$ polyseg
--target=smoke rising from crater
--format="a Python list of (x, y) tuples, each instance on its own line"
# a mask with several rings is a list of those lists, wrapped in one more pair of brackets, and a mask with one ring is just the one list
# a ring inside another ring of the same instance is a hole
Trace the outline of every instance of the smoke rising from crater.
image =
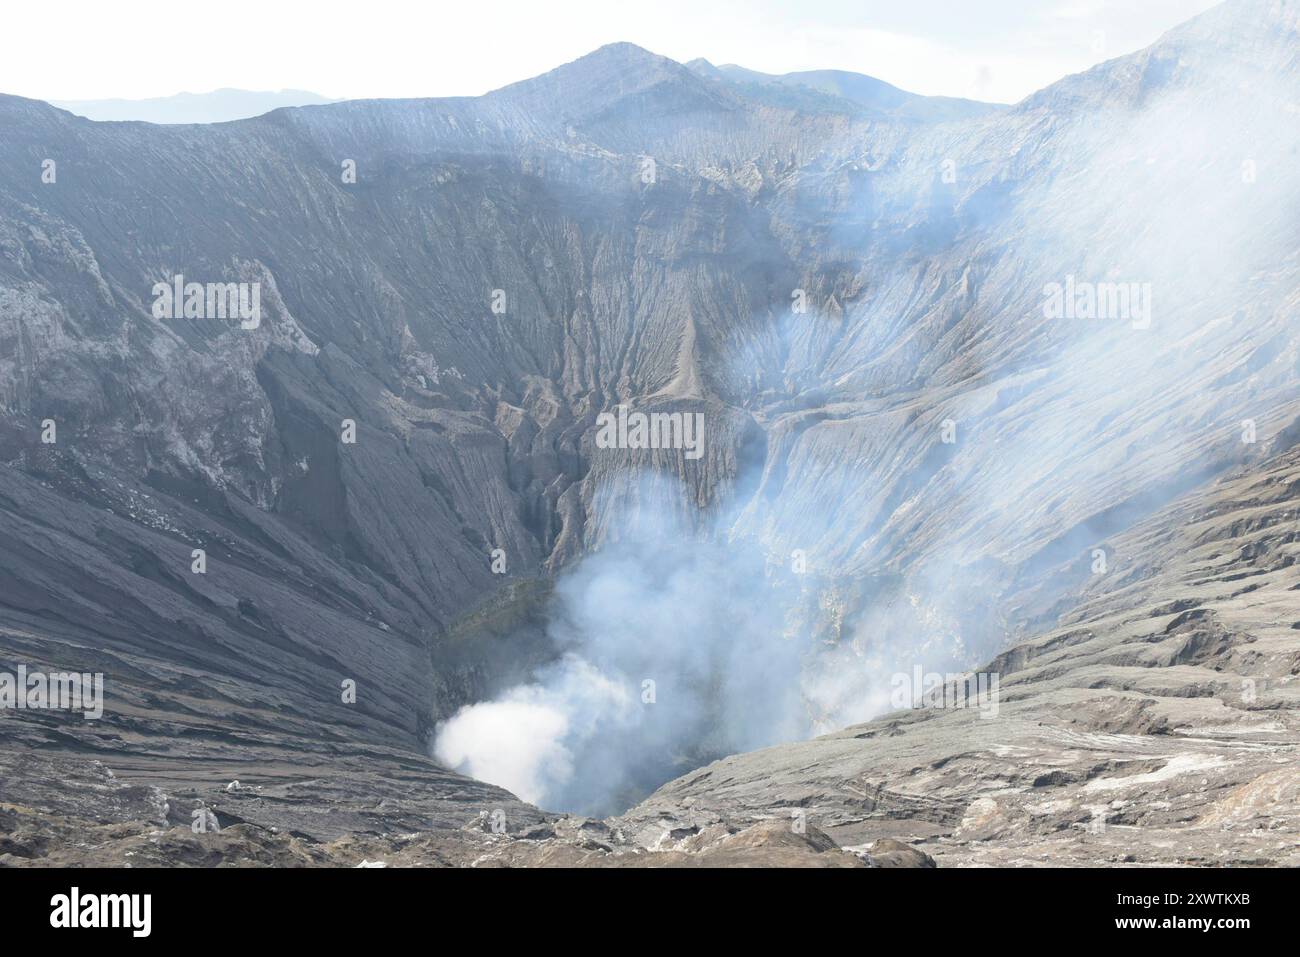
[[(768, 462), (736, 485), (745, 495), (691, 534), (670, 521), (693, 496), (633, 496), (636, 529), (583, 559), (558, 585), (552, 637), (562, 656), (527, 684), (461, 710), (441, 727), (434, 751), (441, 760), (547, 807), (596, 814), (620, 810), (666, 780), (719, 756), (832, 730), (888, 711), (891, 676), (919, 665), (931, 672), (975, 668), (1000, 651), (1018, 627), (1041, 628), (1090, 588), (1121, 588), (1132, 557), (1111, 551), (1109, 537), (1249, 456), (1260, 456), (1295, 418), (1294, 290), (1265, 269), (1294, 257), (1293, 225), (1300, 188), (1293, 163), (1298, 129), (1275, 121), (1300, 109), (1295, 83), (1271, 84), (1266, 65), (1220, 59), (1161, 90), (1126, 91), (1124, 75), (1108, 78), (1122, 92), (1083, 109), (1075, 107), (1099, 82), (1083, 76), (1022, 106), (1016, 136), (1033, 136), (1036, 111), (1051, 111), (1056, 128), (1030, 152), (961, 127), (938, 131), (909, 159), (930, 172), (955, 156), (951, 243), (916, 262), (881, 239), (861, 286), (869, 291), (838, 315), (781, 316), (763, 349), (750, 342), (723, 380), (785, 382), (793, 395), (767, 416)], [(1046, 289), (1086, 284), (1136, 284), (1144, 293), (1141, 321), (1059, 316), (1044, 308)], [(873, 230), (886, 231), (908, 188), (929, 196), (927, 175), (885, 168), (874, 189), (894, 205), (869, 210)], [(807, 551), (808, 569), (792, 568), (791, 550)], [(592, 523), (632, 522), (614, 513)], [(951, 422), (955, 441), (939, 438)]]
[[(729, 537), (722, 517), (700, 535), (687, 535), (669, 517), (679, 512), (673, 503), (655, 499), (643, 482), (637, 522), (620, 524), (621, 537), (586, 557), (558, 582), (550, 632), (561, 657), (492, 701), (467, 705), (440, 726), (433, 752), (443, 763), (503, 787), (545, 808), (605, 816), (625, 809), (665, 781), (728, 754), (804, 738), (871, 716), (887, 707), (891, 676), (912, 663), (916, 640), (898, 621), (870, 623), (881, 631), (870, 641), (832, 641), (821, 624), (828, 597), (814, 571), (801, 568), (799, 559), (771, 554), (754, 539)], [(928, 658), (938, 668), (955, 667), (957, 660), (948, 651)]]

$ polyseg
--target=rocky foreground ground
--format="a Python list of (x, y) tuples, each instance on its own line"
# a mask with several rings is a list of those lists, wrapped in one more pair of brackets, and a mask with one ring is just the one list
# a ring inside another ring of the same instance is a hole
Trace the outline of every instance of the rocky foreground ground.
[[(29, 745), (0, 749), (0, 865), (359, 866), (697, 866), (1300, 865), (1300, 648), (1300, 584), (1295, 573), (1300, 450), (1291, 450), (1256, 472), (1230, 477), (1153, 517), (1113, 542), (1120, 586), (1099, 584), (1061, 626), (1013, 647), (987, 666), (1002, 675), (996, 715), (974, 708), (903, 711), (820, 738), (725, 758), (673, 781), (619, 818), (603, 821), (543, 813), (498, 789), (451, 774), (421, 756), (387, 748), (318, 742), (288, 754), (277, 737), (233, 733), (217, 747), (187, 749), (183, 727), (171, 739), (172, 754), (142, 754), (140, 740), (94, 739), (93, 722), (48, 724), (5, 717), (2, 732)], [(194, 834), (196, 813), (217, 829)]]

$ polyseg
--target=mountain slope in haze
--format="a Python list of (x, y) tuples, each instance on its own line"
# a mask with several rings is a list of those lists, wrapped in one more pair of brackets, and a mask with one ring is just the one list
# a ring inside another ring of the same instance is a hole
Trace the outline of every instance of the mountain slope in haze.
[[(97, 125), (31, 100), (0, 96), (0, 543), (0, 643), (10, 659), (105, 671), (111, 695), (103, 723), (4, 718), (10, 751), (72, 752), (247, 821), (333, 840), (352, 829), (448, 827), (508, 799), (423, 757), (438, 722), (531, 681), (559, 651), (546, 613), (550, 583), (620, 543), (627, 517), (676, 526), (770, 567), (726, 600), (780, 594), (780, 620), (822, 649), (807, 664), (808, 732), (839, 729), (887, 711), (892, 673), (976, 667), (1078, 622), (1097, 620), (1099, 657), (1142, 658), (1132, 645), (1172, 627), (1197, 667), (1250, 677), (1249, 644), (1270, 644), (1259, 677), (1285, 682), (1285, 635), (1247, 615), (1212, 624), (1230, 593), (1192, 589), (1204, 615), (1175, 624), (1155, 612), (1174, 587), (1179, 502), (1210, 510), (1252, 488), (1229, 527), (1206, 530), (1246, 564), (1223, 575), (1288, 575), (1291, 542), (1253, 543), (1255, 476), (1280, 475), (1297, 437), (1297, 126), (1279, 121), (1300, 98), (1294, 7), (1264, 1), (1227, 3), (1143, 51), (1067, 79), (1012, 107), (968, 117), (893, 116), (818, 93), (816, 109), (620, 44), (478, 99), (344, 102), (214, 126)], [(715, 771), (689, 772), (629, 815), (624, 841), (659, 842), (658, 821), (727, 829), (777, 812), (800, 788), (714, 790)], [(260, 325), (154, 319), (153, 285), (173, 278), (260, 283)], [(889, 736), (848, 730), (776, 753), (782, 775), (796, 775), (834, 740), (837, 797), (809, 782), (809, 819), (842, 829), (856, 778)], [(595, 416), (618, 405), (705, 415), (704, 453), (599, 448)], [(1143, 775), (1194, 752), (1245, 779), (1294, 747), (1290, 698), (1277, 697), (1278, 724), (1246, 761), (1169, 736), (1141, 754)], [(1152, 699), (1197, 697), (1240, 731), (1258, 720), (1173, 653), (1151, 659)], [(1117, 717), (1141, 659), (1100, 674), (1077, 735), (1129, 734), (1164, 702)], [(1043, 290), (1070, 282), (1132, 293), (1123, 318), (1050, 315)], [(675, 628), (711, 648), (746, 649), (750, 626), (686, 604), (673, 610)], [(1000, 764), (983, 756), (940, 813), (960, 821), (999, 787)], [(934, 762), (964, 739), (944, 713), (903, 729)], [(1040, 682), (1007, 665), (1008, 690), (1076, 687), (1090, 665), (1069, 655)], [(1064, 733), (1031, 745), (1074, 786), (1076, 738)], [(673, 741), (696, 765), (737, 747), (738, 738)], [(5, 802), (41, 806), (40, 789), (19, 768), (5, 776)], [(1264, 596), (1284, 626), (1297, 592), (1273, 582)], [(541, 824), (543, 814), (511, 803), (511, 834)], [(725, 765), (758, 782), (767, 758), (743, 755)], [(1268, 506), (1286, 514), (1295, 486), (1279, 477)], [(1034, 721), (992, 725), (1012, 749)], [(654, 589), (633, 572), (629, 595), (654, 607)], [(742, 688), (767, 706), (789, 685)], [(351, 809), (335, 823), (310, 809), (331, 802)], [(392, 804), (367, 811), (365, 793), (382, 789)], [(207, 550), (207, 572), (191, 572), (193, 548)], [(267, 790), (229, 797), (230, 779)]]
[(329, 99), (310, 92), (297, 90), (257, 91), (224, 88), (201, 94), (183, 92), (171, 96), (136, 99), (121, 98), (61, 101), (50, 101), (53, 105), (94, 121), (141, 121), (159, 124), (187, 124), (225, 122), (258, 116), (279, 108), (328, 103)]
[(715, 66), (702, 58), (685, 64), (695, 73), (735, 85), (756, 96), (780, 91), (810, 110), (834, 107), (827, 98), (855, 104), (868, 114), (880, 118), (909, 119), (921, 122), (936, 122), (971, 119), (997, 111), (1001, 106), (961, 98), (921, 96), (909, 93), (873, 77), (848, 71), (832, 70), (802, 71), (778, 75), (763, 73), (732, 64)]

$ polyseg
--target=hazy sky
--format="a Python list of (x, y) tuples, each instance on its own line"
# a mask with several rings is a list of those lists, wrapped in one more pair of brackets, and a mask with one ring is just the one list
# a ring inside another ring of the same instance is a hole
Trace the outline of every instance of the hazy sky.
[(867, 73), (914, 92), (1013, 101), (1067, 74), (1145, 46), (1169, 28), (1216, 4), (1213, 0), (692, 0), (460, 0), (454, 3), (421, 3), (416, 0), (281, 2), (231, 0), (179, 3), (174, 0), (61, 0), (56, 4), (6, 4), (4, 54), (0, 58), (0, 91), (45, 99), (138, 98), (231, 87), (261, 90), (304, 89), (335, 98), (474, 95), (553, 68), (610, 41), (626, 40), (681, 61), (700, 57), (768, 72), (834, 68)]

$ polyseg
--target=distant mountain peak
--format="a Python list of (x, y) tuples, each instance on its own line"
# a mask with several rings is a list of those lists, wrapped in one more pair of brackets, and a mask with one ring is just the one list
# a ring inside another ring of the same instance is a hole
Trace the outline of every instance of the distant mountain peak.
[(65, 101), (51, 101), (53, 105), (89, 119), (99, 121), (141, 121), (159, 124), (188, 124), (223, 122), (254, 117), (284, 107), (323, 104), (333, 101), (309, 91), (286, 89), (275, 91), (254, 91), (232, 88), (221, 88), (205, 93), (181, 92), (171, 96), (136, 99), (121, 98)]
[(624, 56), (655, 61), (668, 59), (629, 41), (615, 41), (599, 47), (579, 60), (597, 56)]
[[(631, 100), (659, 99), (659, 110), (723, 109), (727, 107), (724, 97), (692, 71), (675, 61), (628, 42), (617, 42), (605, 45), (581, 57), (538, 76), (509, 85), (487, 95), (535, 115), (555, 115), (557, 110), (565, 117), (576, 121), (601, 115), (619, 103)], [(643, 102), (643, 107), (655, 110)]]
[(685, 63), (684, 66), (691, 71), (703, 76), (719, 77), (723, 76), (722, 71), (710, 61), (704, 58), (695, 58)]
[(731, 84), (750, 93), (763, 90), (780, 93), (787, 104), (796, 107), (825, 108), (832, 101), (838, 101), (880, 118), (890, 118), (929, 122), (970, 118), (1000, 109), (1001, 105), (957, 98), (925, 96), (908, 92), (877, 78), (851, 71), (831, 69), (775, 74), (762, 73), (736, 64), (716, 65), (700, 57), (684, 65), (699, 77)]

